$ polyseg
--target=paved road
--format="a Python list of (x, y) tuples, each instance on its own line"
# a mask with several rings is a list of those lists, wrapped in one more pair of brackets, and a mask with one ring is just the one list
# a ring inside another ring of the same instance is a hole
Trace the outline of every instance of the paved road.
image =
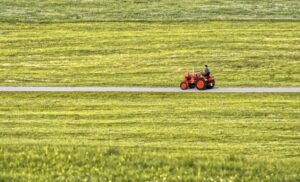
[(202, 91), (200, 91), (196, 89), (184, 90), (184, 91), (179, 88), (169, 88), (149, 87), (0, 87), (0, 92), (56, 92), (208, 92), (231, 93), (300, 93), (300, 87), (294, 88), (254, 88), (256, 87), (248, 88), (216, 88), (208, 90)]

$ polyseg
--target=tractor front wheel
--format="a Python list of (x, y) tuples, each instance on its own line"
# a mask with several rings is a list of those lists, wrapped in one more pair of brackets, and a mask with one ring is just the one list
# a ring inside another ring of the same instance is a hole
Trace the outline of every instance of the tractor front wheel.
[(210, 89), (214, 87), (215, 85), (215, 80), (212, 80), (211, 83), (210, 82), (208, 88), (210, 88)]
[(201, 79), (197, 81), (196, 84), (196, 88), (199, 90), (205, 90), (207, 86), (207, 82), (203, 79)]
[(188, 88), (188, 84), (185, 82), (181, 82), (180, 87), (182, 90), (187, 90)]

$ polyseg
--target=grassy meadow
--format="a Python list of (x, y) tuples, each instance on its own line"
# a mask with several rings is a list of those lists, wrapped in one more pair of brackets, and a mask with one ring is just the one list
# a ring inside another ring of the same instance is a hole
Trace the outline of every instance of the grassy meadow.
[(171, 87), (178, 86), (183, 77), (184, 72), (192, 71), (194, 65), (197, 71), (203, 69), (203, 64), (208, 64), (217, 80), (218, 87), (300, 87), (300, 24), (296, 22), (244, 21), (201, 21), (199, 22), (133, 22), (51, 23), (42, 24), (32, 23), (2, 23), (0, 29), (0, 81), (0, 85), (23, 86), (21, 85), (75, 86), (156, 86)]
[(280, 87), (300, 87), (300, 68), (299, 64), (300, 54), (300, 22), (299, 0), (265, 0), (259, 1), (253, 0), (207, 1), (183, 0), (174, 2), (173, 0), (128, 0), (124, 1), (112, 0), (46, 0), (42, 1), (28, 0), (2, 0), (0, 6), (0, 85), (24, 86), (22, 85), (74, 86), (160, 86), (169, 87), (178, 86), (184, 72), (192, 71), (193, 65), (197, 70), (202, 69), (204, 64), (209, 64), (217, 80), (217, 86), (224, 87), (247, 87), (251, 86)]
[(213, 0), (180, 0), (176, 1), (172, 0), (100, 0), (45, 0), (41, 1), (31, 0), (1, 0), (0, 9), (0, 21), (7, 22), (65, 22), (98, 21), (117, 21), (121, 22), (126, 21), (174, 21), (207, 20), (247, 20), (251, 19), (260, 20), (300, 20), (300, 2), (297, 0)]
[(300, 147), (299, 143), (300, 135), (300, 94), (230, 94), (158, 93), (5, 93), (1, 92), (0, 100), (0, 181), (48, 181), (61, 180), (72, 181), (76, 180), (99, 181), (156, 181), (273, 181), (300, 181)]
[[(177, 93), (36, 93), (0, 92), (0, 181), (221, 181), (283, 181), (296, 182), (300, 181), (300, 94), (247, 94)], [(179, 85), (184, 72), (191, 71), (194, 65), (198, 71), (207, 63), (210, 67), (219, 87), (300, 87), (300, 1), (296, 0), (209, 0), (150, 0), (42, 0), (1, 0), (0, 7), (0, 86), (151, 86), (174, 87)]]

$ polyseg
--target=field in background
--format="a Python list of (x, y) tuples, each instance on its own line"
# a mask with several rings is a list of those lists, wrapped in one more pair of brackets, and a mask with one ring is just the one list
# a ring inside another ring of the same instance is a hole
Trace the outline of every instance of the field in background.
[(0, 85), (17, 86), (27, 85), (54, 86), (156, 86), (174, 87), (178, 85), (182, 79), (184, 72), (191, 71), (194, 65), (197, 71), (203, 69), (203, 64), (208, 64), (216, 78), (218, 87), (300, 87), (300, 68), (299, 64), (300, 54), (300, 24), (295, 22), (247, 21), (201, 21), (199, 22), (178, 22), (168, 23), (164, 22), (148, 23), (134, 22), (68, 23), (33, 24), (27, 23), (14, 24), (2, 23), (0, 29)]
[(215, 180), (278, 181), (299, 181), (300, 168), (299, 151), (300, 127), (299, 118), (300, 94), (200, 94), (188, 93), (184, 94), (156, 93), (56, 93), (0, 93), (0, 180), (52, 180), (56, 179), (65, 180), (83, 179), (92, 180), (127, 180), (140, 181), (160, 179), (175, 180), (202, 180), (211, 181)]
[(0, 9), (0, 22), (71, 22), (94, 21), (117, 21), (121, 22), (126, 21), (178, 21), (201, 20), (263, 20), (300, 20), (300, 0), (210, 0), (181, 0), (177, 1), (171, 0), (98, 0), (45, 0), (41, 1), (31, 0), (1, 0)]

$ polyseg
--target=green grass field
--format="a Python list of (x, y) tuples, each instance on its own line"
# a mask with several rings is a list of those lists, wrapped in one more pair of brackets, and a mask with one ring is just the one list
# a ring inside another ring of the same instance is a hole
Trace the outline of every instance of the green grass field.
[(177, 1), (169, 0), (94, 0), (45, 0), (41, 1), (31, 0), (1, 0), (0, 9), (0, 21), (9, 22), (70, 22), (93, 21), (176, 21), (199, 20), (247, 20), (251, 19), (260, 20), (264, 19), (281, 20), (300, 20), (300, 2), (297, 0), (214, 0), (181, 0)]
[(299, 143), (300, 135), (300, 94), (205, 94), (138, 93), (0, 93), (0, 181), (43, 181), (64, 180), (71, 181), (75, 180), (100, 181), (144, 181), (148, 180), (171, 181), (222, 181), (300, 181), (300, 147)]
[(296, 22), (244, 21), (200, 21), (202, 22), (144, 23), (137, 22), (71, 23), (61, 23), (39, 24), (21, 23), (17, 24), (3, 23), (0, 28), (0, 55), (0, 85), (21, 85), (82, 86), (160, 86), (171, 87), (178, 86), (183, 77), (184, 72), (192, 71), (194, 65), (197, 71), (203, 69), (203, 64), (208, 64), (217, 80), (217, 86), (222, 87), (261, 87), (300, 87), (300, 68), (299, 64), (300, 56), (300, 24)]
[[(10, 93), (0, 92), (0, 181), (208, 181), (279, 181), (300, 182), (300, 94), (257, 94), (157, 93)], [(300, 87), (300, 0), (178, 0), (44, 0), (0, 0), (0, 86), (153, 86), (174, 87), (179, 85), (184, 72), (191, 71), (194, 65), (198, 71), (207, 63), (216, 77), (217, 87)]]
[(24, 0), (2, 0), (0, 6), (0, 85), (8, 85), (21, 86), (25, 85), (74, 86), (162, 86), (169, 87), (178, 86), (184, 72), (192, 71), (193, 65), (197, 70), (202, 69), (204, 63), (210, 65), (219, 87), (247, 87), (251, 86), (280, 87), (300, 87), (300, 68), (299, 64), (300, 54), (300, 23), (299, 1), (295, 0), (257, 1), (253, 0), (209, 1), (201, 1), (187, 0), (183, 1), (159, 0), (152, 1), (138, 0), (119, 1), (97, 0), (81, 0), (77, 1), (65, 0), (48, 0), (44, 1)]

